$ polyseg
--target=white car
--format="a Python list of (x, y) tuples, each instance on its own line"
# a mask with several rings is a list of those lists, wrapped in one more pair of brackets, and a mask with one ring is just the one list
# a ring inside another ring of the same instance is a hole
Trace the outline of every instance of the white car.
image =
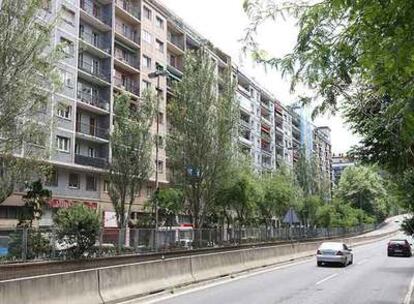
[(322, 266), (322, 264), (337, 263), (341, 264), (344, 267), (348, 265), (353, 263), (353, 255), (352, 250), (346, 244), (337, 242), (325, 242), (320, 245), (317, 251), (317, 256), (316, 254), (317, 262), (317, 266)]

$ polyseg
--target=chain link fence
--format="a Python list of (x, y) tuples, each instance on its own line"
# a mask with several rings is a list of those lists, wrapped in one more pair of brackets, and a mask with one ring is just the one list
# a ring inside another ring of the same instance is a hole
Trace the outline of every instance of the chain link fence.
[[(284, 241), (300, 241), (310, 239), (315, 239), (356, 235), (374, 230), (376, 228), (374, 224), (348, 228), (263, 228), (233, 228), (193, 229), (189, 227), (161, 227), (158, 232), (154, 229), (124, 229), (110, 228), (101, 230), (96, 237), (95, 245), (83, 254), (83, 258), (105, 257), (126, 254), (144, 254), (154, 252), (166, 252), (207, 248), (233, 246), (244, 244), (249, 244)], [(55, 227), (31, 229), (25, 228), (9, 230), (0, 230), (0, 263), (32, 261), (65, 260), (73, 258), (69, 253), (76, 244), (69, 244), (58, 238)]]

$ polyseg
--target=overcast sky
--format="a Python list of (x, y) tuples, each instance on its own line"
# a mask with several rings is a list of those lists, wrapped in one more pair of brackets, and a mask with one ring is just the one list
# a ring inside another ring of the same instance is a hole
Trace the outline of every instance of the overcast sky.
[[(263, 67), (254, 63), (247, 57), (242, 56), (240, 51), (241, 47), (240, 39), (243, 35), (243, 31), (248, 23), (248, 20), (242, 9), (242, 0), (210, 0), (206, 1), (198, 0), (158, 0), (173, 11), (179, 16), (189, 25), (226, 53), (230, 55), (235, 61), (248, 75), (256, 80), (277, 97), (282, 103), (287, 104), (291, 103), (295, 101), (295, 95), (290, 94), (289, 89), (289, 81), (281, 78), (279, 73), (275, 71), (265, 71)], [(295, 43), (297, 31), (294, 20), (283, 21), (281, 20), (275, 23), (269, 22), (260, 28), (259, 35), (259, 41), (264, 49), (269, 53), (275, 56), (282, 56), (291, 50)], [(352, 134), (344, 125), (341, 118), (338, 115), (334, 117), (319, 117), (314, 123), (317, 125), (326, 125), (330, 127), (332, 131), (332, 148), (334, 153), (346, 152), (350, 146), (357, 143), (357, 137)]]

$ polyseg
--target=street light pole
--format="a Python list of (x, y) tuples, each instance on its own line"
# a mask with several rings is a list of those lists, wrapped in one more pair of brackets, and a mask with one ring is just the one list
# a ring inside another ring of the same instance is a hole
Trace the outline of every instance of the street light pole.
[(159, 171), (158, 173), (159, 167), (159, 107), (161, 95), (158, 93), (162, 91), (160, 87), (160, 77), (163, 76), (167, 77), (169, 74), (167, 70), (157, 70), (147, 75), (151, 79), (157, 78), (157, 85), (156, 89), (157, 93), (156, 104), (156, 132), (155, 149), (156, 147), (155, 156), (156, 167), (155, 176), (155, 234), (154, 236), (155, 248), (158, 249), (158, 230), (159, 226), (158, 207), (158, 203), (159, 181)]

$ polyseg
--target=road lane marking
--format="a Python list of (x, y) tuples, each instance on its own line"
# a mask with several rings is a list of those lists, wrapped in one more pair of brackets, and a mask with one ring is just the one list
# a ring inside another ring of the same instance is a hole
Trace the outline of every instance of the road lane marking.
[(339, 273), (334, 273), (336, 274), (333, 274), (317, 282), (315, 285), (319, 285), (322, 284), (322, 283), (327, 281), (339, 275), (337, 274)]
[(413, 276), (410, 283), (408, 291), (403, 301), (403, 304), (409, 304), (411, 300), (411, 294), (413, 293), (414, 287), (414, 276)]

